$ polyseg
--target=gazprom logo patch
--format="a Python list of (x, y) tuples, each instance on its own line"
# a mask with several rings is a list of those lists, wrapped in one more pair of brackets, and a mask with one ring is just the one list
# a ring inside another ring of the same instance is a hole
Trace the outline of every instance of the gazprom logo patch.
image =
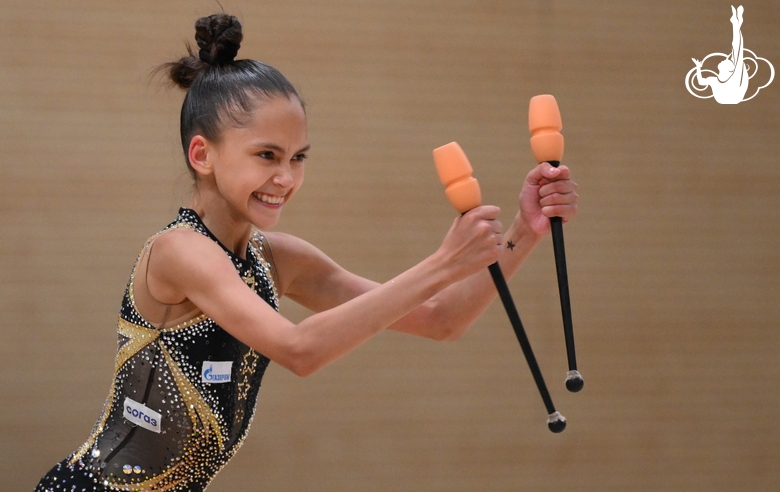
[(161, 433), (161, 414), (152, 410), (144, 405), (129, 398), (126, 398), (124, 402), (124, 418), (133, 423), (148, 430), (158, 433)]
[(201, 374), (202, 374), (202, 382), (209, 383), (226, 383), (231, 381), (232, 361), (221, 361), (217, 362), (213, 361), (204, 361)]

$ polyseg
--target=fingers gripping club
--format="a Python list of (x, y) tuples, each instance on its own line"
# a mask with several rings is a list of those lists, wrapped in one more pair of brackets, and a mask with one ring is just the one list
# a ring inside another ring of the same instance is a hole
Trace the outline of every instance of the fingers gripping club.
[[(464, 152), (456, 142), (452, 142), (433, 151), (436, 168), (441, 182), (446, 186), (445, 193), (456, 210), (462, 214), (481, 205), (481, 194), (478, 182), (472, 175), (473, 170)], [(556, 411), (536, 360), (502, 272), (497, 262), (489, 266), (490, 273), (526, 359), (535, 382), (548, 412), (548, 426), (551, 431), (557, 433), (563, 431), (566, 425), (566, 420), (560, 413)]]

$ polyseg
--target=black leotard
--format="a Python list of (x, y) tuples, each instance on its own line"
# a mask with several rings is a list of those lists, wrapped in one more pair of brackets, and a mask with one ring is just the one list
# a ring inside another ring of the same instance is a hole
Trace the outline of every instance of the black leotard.
[[(103, 412), (87, 442), (69, 457), (54, 467), (40, 482), (35, 491), (202, 491), (233, 455), (244, 440), (254, 413), (258, 391), (269, 359), (236, 339), (204, 315), (174, 326), (157, 329), (141, 316), (135, 306), (133, 286), (137, 260), (123, 299), (118, 324), (118, 350), (115, 366), (115, 375)], [(234, 264), (238, 273), (252, 289), (274, 308), (278, 309), (269, 250), (262, 235), (256, 231), (250, 240), (244, 261), (220, 244)], [(193, 210), (181, 209), (178, 218), (161, 232), (178, 227), (190, 228), (220, 243), (208, 230)]]

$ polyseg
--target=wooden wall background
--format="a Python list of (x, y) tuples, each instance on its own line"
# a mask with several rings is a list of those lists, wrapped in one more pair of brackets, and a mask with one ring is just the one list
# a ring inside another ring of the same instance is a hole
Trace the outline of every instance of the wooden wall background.
[[(780, 251), (780, 80), (749, 101), (733, 107), (691, 97), (682, 82), (692, 60), (731, 47), (728, 1), (424, 1), (292, 0), (281, 2), (222, 0), (225, 9), (244, 20), (246, 37), (240, 55), (271, 62), (297, 84), (308, 104), (312, 150), (304, 188), (287, 210), (279, 229), (304, 237), (356, 272), (382, 281), (433, 252), (454, 217), (432, 168), (431, 149), (457, 139), (470, 156), (487, 202), (501, 205), (509, 223), (522, 177), (533, 164), (528, 142), (527, 103), (535, 93), (555, 93), (563, 114), (567, 162), (581, 187), (581, 214), (565, 229), (579, 363), (587, 384), (582, 394), (568, 394), (562, 385), (566, 366), (550, 241), (540, 245), (511, 286), (557, 407), (570, 421), (561, 436), (546, 430), (544, 409), (500, 305), (496, 303), (461, 342), (446, 345), (387, 332), (311, 378), (299, 379), (274, 365), (267, 374), (252, 432), (243, 449), (208, 490), (429, 491), (778, 490), (780, 439), (776, 418), (780, 400)], [(31, 490), (40, 476), (87, 438), (108, 390), (115, 347), (115, 318), (130, 267), (144, 240), (172, 218), (190, 188), (178, 145), (177, 117), (182, 95), (148, 78), (151, 67), (182, 54), (196, 18), (219, 9), (215, 1), (3, 0), (0, 10), (0, 470), (4, 490)], [(775, 0), (752, 0), (745, 4), (744, 43), (780, 68), (780, 7)], [(287, 303), (284, 311), (295, 320), (307, 314)]]

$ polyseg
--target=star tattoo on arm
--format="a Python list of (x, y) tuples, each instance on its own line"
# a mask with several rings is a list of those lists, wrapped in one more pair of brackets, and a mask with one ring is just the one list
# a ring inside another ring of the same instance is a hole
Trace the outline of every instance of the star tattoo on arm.
[(515, 245), (511, 240), (507, 242), (507, 248), (511, 250), (515, 250), (514, 249), (516, 245)]

